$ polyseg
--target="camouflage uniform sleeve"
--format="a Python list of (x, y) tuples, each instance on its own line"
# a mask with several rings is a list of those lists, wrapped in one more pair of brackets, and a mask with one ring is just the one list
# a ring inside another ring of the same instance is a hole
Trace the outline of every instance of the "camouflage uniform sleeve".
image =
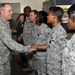
[(28, 47), (29, 46), (24, 46), (20, 44), (19, 44), (14, 40), (13, 40), (10, 35), (6, 30), (5, 32), (5, 27), (1, 26), (0, 27), (0, 40), (3, 42), (5, 46), (12, 50), (14, 50), (22, 52), (29, 52)]
[(67, 40), (66, 37), (67, 39), (67, 34), (63, 33), (59, 35), (57, 39), (57, 43), (56, 41), (57, 45), (59, 45), (60, 48), (64, 48), (66, 45)]
[(64, 50), (63, 55), (63, 63), (62, 67), (63, 71), (62, 69), (62, 75), (75, 75), (75, 35), (73, 35), (73, 37), (67, 42), (67, 46)]

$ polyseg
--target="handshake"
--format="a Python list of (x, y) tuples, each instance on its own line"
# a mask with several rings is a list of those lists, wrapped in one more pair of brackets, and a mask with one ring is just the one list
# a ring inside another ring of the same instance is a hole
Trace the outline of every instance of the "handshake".
[(36, 46), (33, 46), (29, 45), (29, 52), (31, 53), (37, 51)]
[(47, 49), (47, 44), (41, 44), (43, 45), (39, 45), (33, 46), (29, 45), (29, 50), (30, 54), (32, 52), (34, 52), (41, 49), (42, 51), (46, 51)]

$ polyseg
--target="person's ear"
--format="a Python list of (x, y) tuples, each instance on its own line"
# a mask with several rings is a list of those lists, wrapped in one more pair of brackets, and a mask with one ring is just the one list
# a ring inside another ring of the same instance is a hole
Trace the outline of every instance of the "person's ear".
[(5, 13), (3, 11), (5, 10), (1, 10), (0, 13), (3, 14)]
[(58, 18), (54, 15), (53, 18), (54, 19)]

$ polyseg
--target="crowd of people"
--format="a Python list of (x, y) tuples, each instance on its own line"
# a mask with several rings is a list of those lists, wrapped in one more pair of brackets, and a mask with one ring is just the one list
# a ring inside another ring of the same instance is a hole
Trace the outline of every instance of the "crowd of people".
[[(20, 13), (15, 22), (14, 20), (13, 26), (15, 26), (14, 29), (12, 27), (10, 22), (12, 21), (13, 8), (12, 8), (11, 4), (7, 3), (1, 3), (0, 6), (0, 75), (9, 75), (11, 74), (10, 61), (10, 52), (12, 51), (16, 51), (18, 52), (20, 57), (21, 57), (21, 61), (20, 65), (22, 66), (22, 70), (26, 71), (33, 70), (31, 71), (35, 70), (37, 75), (75, 75), (75, 56), (74, 52), (75, 48), (75, 43), (74, 39), (75, 37), (75, 33), (69, 40), (68, 37), (66, 30), (62, 27), (61, 22), (62, 24), (62, 19), (64, 12), (62, 8), (60, 7), (51, 7), (50, 6), (48, 14), (46, 11), (40, 10), (41, 11), (36, 10), (32, 10), (30, 6), (26, 6), (23, 11), (24, 11), (24, 13)], [(75, 4), (74, 4), (68, 9), (67, 14), (68, 12), (68, 28), (74, 30), (75, 28)], [(15, 35), (17, 36), (15, 38), (11, 38)], [(11, 29), (10, 27), (11, 25)]]

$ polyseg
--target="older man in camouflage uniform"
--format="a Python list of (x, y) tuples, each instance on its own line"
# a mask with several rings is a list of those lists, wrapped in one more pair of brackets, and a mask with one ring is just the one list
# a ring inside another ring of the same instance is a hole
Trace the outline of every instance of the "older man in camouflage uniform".
[(24, 46), (20, 44), (19, 44), (12, 39), (11, 36), (11, 32), (10, 27), (8, 21), (10, 18), (11, 20), (12, 12), (12, 8), (10, 4), (8, 3), (4, 3), (0, 4), (0, 75), (10, 75), (10, 62), (8, 61), (10, 61), (9, 57), (10, 51), (8, 50), (15, 50), (21, 52), (30, 52), (28, 51), (29, 47), (30, 46)]

